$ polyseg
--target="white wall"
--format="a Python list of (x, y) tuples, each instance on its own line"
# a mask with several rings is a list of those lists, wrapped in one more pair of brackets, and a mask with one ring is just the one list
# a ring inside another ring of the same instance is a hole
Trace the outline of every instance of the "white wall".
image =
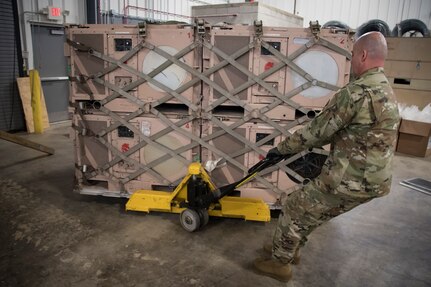
[[(322, 24), (331, 20), (339, 20), (346, 23), (352, 28), (356, 28), (363, 23), (371, 19), (380, 19), (386, 22), (391, 29), (402, 20), (412, 18), (419, 19), (425, 23), (428, 27), (431, 27), (431, 0), (259, 0), (259, 2), (293, 13), (296, 4), (296, 15), (300, 16), (304, 18), (304, 26), (308, 26), (310, 20), (317, 20)], [(139, 17), (157, 20), (173, 20), (190, 22), (191, 6), (196, 5), (236, 3), (245, 2), (244, 0), (101, 0), (101, 11), (111, 11), (117, 14), (126, 14)], [(64, 0), (50, 0), (53, 1), (66, 1)], [(49, 0), (38, 0), (47, 2)]]
[[(258, 2), (263, 3), (288, 12), (293, 14), (294, 8), (295, 0), (255, 0), (254, 2)], [(247, 2), (243, 0), (231, 0), (226, 2), (232, 3), (236, 3)], [(323, 1), (325, 0), (321, 0)]]
[(191, 6), (199, 5), (218, 4), (226, 4), (228, 0), (101, 0), (101, 11), (111, 11), (116, 14), (126, 14), (130, 16), (139, 17), (155, 20), (173, 20), (177, 21), (190, 22)]
[[(81, 23), (85, 23), (86, 19), (85, 10), (84, 8), (87, 0), (73, 0), (75, 1), (67, 0), (18, 0), (19, 7), (20, 11), (20, 17), (22, 17), (24, 12), (27, 20), (39, 21), (53, 23), (57, 23), (61, 24), (66, 23), (71, 23), (76, 24)], [(45, 9), (49, 6), (60, 7), (62, 12), (66, 12), (63, 19), (58, 21), (51, 21), (47, 19), (46, 15), (43, 14), (43, 9)], [(34, 14), (26, 13), (28, 12), (32, 12)]]
[[(20, 25), (21, 38), (24, 63), (27, 70), (33, 69), (33, 50), (31, 30), (31, 23), (41, 23), (47, 25), (62, 25), (67, 23), (72, 24), (82, 24), (86, 23), (86, 0), (76, 0), (72, 1), (68, 0), (17, 0)], [(44, 9), (49, 6), (60, 7), (63, 13), (63, 18), (57, 21), (48, 20), (47, 16), (44, 13)]]

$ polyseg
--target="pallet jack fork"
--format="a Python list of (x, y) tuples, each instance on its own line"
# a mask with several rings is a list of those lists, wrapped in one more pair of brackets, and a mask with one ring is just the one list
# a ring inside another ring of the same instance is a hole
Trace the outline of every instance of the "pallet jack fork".
[(262, 170), (280, 161), (283, 158), (271, 159), (273, 160), (266, 159), (262, 160), (250, 169), (247, 176), (237, 182), (218, 188), (212, 182), (210, 177), (201, 164), (196, 162), (189, 165), (188, 169), (188, 173), (173, 192), (169, 192), (152, 190), (139, 190), (134, 193), (126, 204), (126, 210), (146, 212), (154, 211), (176, 213), (180, 213), (180, 222), (184, 229), (190, 232), (196, 231), (207, 224), (209, 220), (209, 216), (239, 218), (247, 220), (268, 222), (270, 219), (270, 211), (268, 205), (260, 199), (229, 196), (234, 190), (240, 187), (252, 179)]

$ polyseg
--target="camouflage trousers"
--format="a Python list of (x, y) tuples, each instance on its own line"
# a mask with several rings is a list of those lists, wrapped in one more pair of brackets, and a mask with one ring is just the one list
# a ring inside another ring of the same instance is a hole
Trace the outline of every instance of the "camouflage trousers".
[(280, 214), (277, 227), (273, 239), (273, 257), (278, 260), (286, 264), (292, 261), (296, 249), (302, 247), (307, 240), (307, 236), (317, 227), (337, 216), (352, 209), (357, 206), (374, 198), (374, 196), (369, 198), (360, 198), (342, 194), (333, 194), (326, 192), (322, 192), (312, 181), (301, 189), (295, 191), (288, 196)]

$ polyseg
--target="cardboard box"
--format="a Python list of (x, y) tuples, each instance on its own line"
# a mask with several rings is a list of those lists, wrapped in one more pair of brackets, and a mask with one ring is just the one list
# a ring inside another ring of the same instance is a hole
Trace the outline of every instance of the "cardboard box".
[(431, 104), (431, 91), (417, 90), (413, 90), (398, 88), (394, 88), (393, 86), (393, 91), (394, 91), (397, 102), (405, 105), (408, 106), (416, 105), (421, 110), (426, 107), (430, 102)]
[(427, 156), (431, 154), (431, 123), (419, 122), (410, 120), (402, 119), (401, 124), (399, 130), (399, 134), (397, 147), (396, 151), (398, 152), (416, 156), (423, 157)]

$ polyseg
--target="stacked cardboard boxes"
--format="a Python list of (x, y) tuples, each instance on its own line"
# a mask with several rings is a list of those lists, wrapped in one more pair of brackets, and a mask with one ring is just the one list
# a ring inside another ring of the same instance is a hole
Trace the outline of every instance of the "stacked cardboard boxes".
[(419, 38), (400, 37), (396, 38), (387, 38), (388, 50), (388, 56), (385, 65), (385, 71), (391, 83), (397, 98), (398, 102), (409, 106), (415, 105), (422, 109), (431, 102), (431, 55), (429, 52), (431, 45), (431, 38)]
[[(395, 93), (398, 102), (406, 106), (417, 106), (420, 110), (431, 103), (431, 56), (429, 52), (431, 45), (431, 38), (418, 38), (400, 37), (398, 38), (388, 38), (388, 56), (385, 65), (385, 71), (390, 81)], [(429, 155), (431, 147), (430, 141), (430, 128), (431, 124), (427, 123), (402, 119), (399, 131), (397, 147), (397, 151), (406, 154), (423, 157)]]

